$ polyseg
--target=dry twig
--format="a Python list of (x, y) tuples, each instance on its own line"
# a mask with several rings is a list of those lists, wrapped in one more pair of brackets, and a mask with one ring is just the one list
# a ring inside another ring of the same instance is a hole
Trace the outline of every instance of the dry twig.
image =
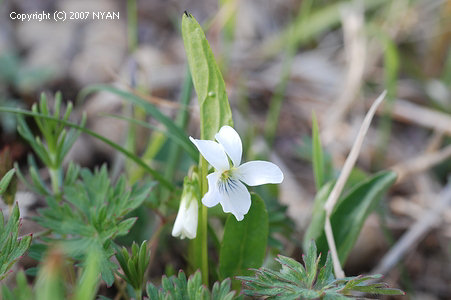
[(398, 174), (397, 183), (402, 182), (406, 178), (414, 174), (419, 173), (430, 168), (447, 159), (451, 157), (451, 145), (449, 145), (438, 151), (431, 153), (423, 154), (419, 156), (402, 163), (397, 164), (390, 168)]
[(340, 264), (336, 248), (331, 225), (330, 222), (330, 217), (337, 201), (344, 187), (344, 186), (357, 159), (364, 139), (377, 108), (385, 98), (386, 92), (385, 90), (375, 101), (366, 115), (350, 152), (342, 169), (341, 173), (324, 206), (326, 213), (325, 231), (327, 240), (333, 261), (335, 274), (337, 278), (342, 278), (345, 276)]
[[(447, 135), (451, 135), (451, 117), (447, 114), (418, 105), (402, 99), (397, 99), (394, 103), (392, 114), (395, 120), (414, 124), (439, 131), (441, 131)], [(378, 113), (383, 113), (383, 111), (378, 111)]]

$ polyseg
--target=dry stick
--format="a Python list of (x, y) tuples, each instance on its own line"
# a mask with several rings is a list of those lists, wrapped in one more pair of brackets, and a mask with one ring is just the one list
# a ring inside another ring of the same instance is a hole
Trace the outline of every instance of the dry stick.
[(442, 132), (447, 135), (451, 135), (451, 116), (448, 114), (418, 105), (402, 99), (395, 99), (394, 105), (392, 114), (394, 119), (398, 121), (416, 124), (424, 127), (434, 129)]
[(451, 157), (451, 145), (448, 145), (440, 150), (432, 153), (424, 154), (402, 163), (396, 165), (390, 168), (398, 174), (397, 184), (401, 182), (407, 177), (413, 174), (419, 173), (430, 168), (447, 159)]
[(337, 278), (342, 278), (345, 276), (341, 266), (336, 248), (331, 225), (330, 218), (335, 205), (344, 187), (344, 186), (357, 159), (364, 139), (377, 108), (385, 97), (387, 91), (384, 91), (375, 101), (369, 110), (364, 119), (355, 141), (342, 169), (341, 173), (335, 185), (330, 194), (324, 207), (326, 213), (325, 232), (330, 251), (332, 256), (335, 274)]
[(439, 222), (440, 216), (451, 203), (451, 178), (450, 178), (447, 185), (440, 194), (440, 198), (434, 207), (428, 210), (428, 212), (410, 228), (382, 259), (376, 268), (372, 272), (372, 274), (385, 274), (393, 268), (406, 253), (410, 249), (414, 248), (425, 235), (428, 231), (431, 228)]

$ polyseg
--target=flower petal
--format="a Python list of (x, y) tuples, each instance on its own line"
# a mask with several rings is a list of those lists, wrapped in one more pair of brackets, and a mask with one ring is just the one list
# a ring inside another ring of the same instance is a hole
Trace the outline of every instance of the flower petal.
[(241, 165), (237, 168), (236, 175), (239, 179), (245, 183), (250, 186), (254, 186), (259, 185), (270, 183), (275, 184), (281, 183), (284, 177), (282, 172), (278, 166), (270, 162), (264, 161), (251, 161)]
[(198, 204), (196, 199), (191, 199), (187, 207), (188, 198), (182, 198), (177, 216), (174, 225), (172, 232), (172, 236), (179, 237), (183, 240), (186, 236), (190, 239), (195, 238), (197, 233), (198, 215)]
[(226, 125), (226, 126), (221, 127), (220, 131), (215, 135), (216, 140), (223, 146), (225, 151), (232, 161), (234, 166), (237, 167), (241, 164), (242, 150), (242, 143), (240, 137), (236, 131), (231, 127)]
[(250, 194), (245, 186), (238, 180), (230, 179), (222, 186), (220, 185), (218, 190), (222, 197), (221, 198), (220, 202), (223, 208), (224, 212), (230, 212), (236, 217), (237, 221), (243, 220), (245, 214), (249, 211), (251, 204), (251, 199)]
[(185, 218), (186, 218), (184, 226), (184, 230), (185, 236), (189, 238), (189, 239), (193, 239), (195, 238), (197, 233), (198, 217), (198, 200), (194, 199), (192, 199), (188, 207)]
[(208, 184), (208, 192), (206, 193), (202, 199), (202, 203), (206, 206), (208, 207), (212, 207), (216, 205), (220, 202), (221, 196), (219, 193), (217, 186), (218, 186), (218, 180), (220, 176), (220, 172), (213, 172), (207, 176)]
[(229, 162), (223, 147), (218, 143), (214, 141), (206, 140), (200, 140), (190, 137), (190, 139), (198, 149), (202, 155), (209, 163), (211, 165), (216, 169), (220, 171), (224, 171), (229, 169)]

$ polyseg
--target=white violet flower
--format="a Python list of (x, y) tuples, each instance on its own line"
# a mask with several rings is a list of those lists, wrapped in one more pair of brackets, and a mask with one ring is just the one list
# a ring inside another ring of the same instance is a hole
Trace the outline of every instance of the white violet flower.
[(202, 203), (208, 207), (212, 207), (220, 203), (224, 211), (232, 213), (238, 221), (243, 220), (245, 214), (249, 211), (251, 204), (251, 199), (250, 194), (243, 182), (250, 186), (255, 186), (270, 183), (277, 184), (282, 182), (284, 177), (282, 172), (278, 166), (270, 162), (264, 161), (252, 161), (241, 164), (242, 150), (242, 142), (237, 132), (231, 126), (223, 126), (215, 136), (217, 142), (209, 140), (198, 140), (191, 137), (190, 138), (202, 155), (216, 170), (207, 176), (208, 184), (208, 191), (202, 199)]
[(186, 237), (190, 239), (194, 239), (197, 233), (198, 219), (198, 201), (196, 197), (192, 186), (190, 181), (185, 179), (184, 186), (180, 203), (179, 209), (174, 225), (172, 232), (172, 236), (176, 237), (180, 237), (182, 240)]

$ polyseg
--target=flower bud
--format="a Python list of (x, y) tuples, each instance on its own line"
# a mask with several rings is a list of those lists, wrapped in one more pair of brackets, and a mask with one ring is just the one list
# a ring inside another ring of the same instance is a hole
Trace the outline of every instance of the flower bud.
[(184, 181), (183, 190), (180, 203), (179, 210), (173, 227), (172, 234), (175, 237), (194, 239), (196, 237), (198, 222), (198, 203), (200, 198), (199, 191), (199, 182), (197, 172), (194, 167), (190, 169), (189, 175), (185, 177)]

